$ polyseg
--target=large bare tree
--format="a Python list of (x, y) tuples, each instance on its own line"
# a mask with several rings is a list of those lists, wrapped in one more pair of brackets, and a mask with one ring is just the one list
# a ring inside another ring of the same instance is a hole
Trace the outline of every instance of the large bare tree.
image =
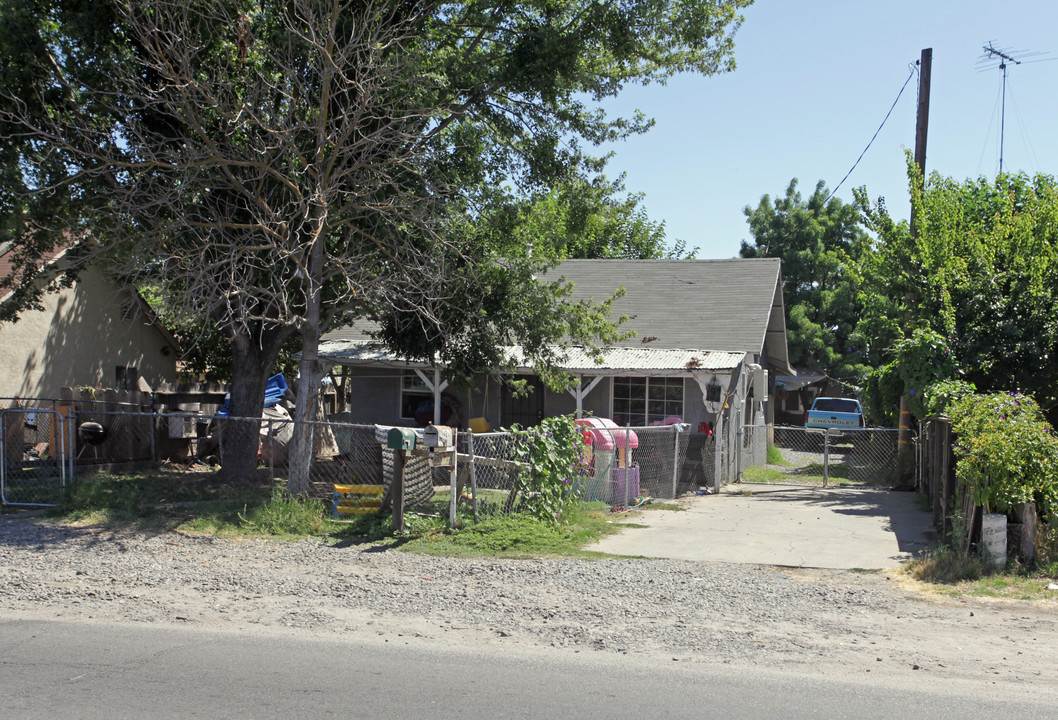
[[(258, 417), (266, 379), (283, 342), (298, 333), (303, 340), (297, 417), (311, 419), (320, 367), (316, 352), (320, 333), (340, 317), (380, 320), (381, 339), (412, 357), (438, 358), (465, 375), (497, 363), (499, 346), (517, 341), (542, 363), (553, 358), (553, 341), (605, 334), (601, 311), (564, 301), (562, 287), (535, 285), (533, 258), (499, 260), (493, 240), (474, 230), (475, 198), (540, 191), (602, 166), (581, 152), (578, 142), (612, 139), (650, 126), (640, 119), (609, 121), (587, 103), (615, 93), (627, 82), (661, 80), (678, 71), (716, 72), (728, 68), (741, 0), (634, 0), (620, 4), (567, 0), (429, 2), (388, 0), (100, 0), (35, 0), (29, 11), (2, 0), (5, 16), (36, 12), (29, 58), (35, 72), (0, 102), (7, 166), (28, 190), (27, 207), (46, 208), (41, 198), (66, 197), (59, 221), (89, 232), (130, 282), (159, 287), (171, 312), (217, 325), (230, 339), (233, 361), (231, 415)], [(247, 475), (256, 463), (257, 429), (239, 423), (225, 437), (225, 473), (235, 478)], [(23, 239), (47, 234), (48, 212), (20, 213), (11, 211)], [(312, 442), (296, 442), (294, 466), (302, 469)], [(307, 475), (293, 471), (294, 490), (304, 489)], [(0, 40), (7, 59), (23, 51)]]
[[(424, 148), (435, 122), (437, 92), (429, 78), (413, 72), (424, 5), (301, 0), (268, 7), (273, 16), (253, 20), (230, 5), (158, 1), (117, 4), (130, 41), (127, 54), (110, 59), (111, 87), (92, 98), (121, 123), (101, 124), (66, 115), (35, 119), (23, 113), (24, 128), (75, 164), (77, 170), (64, 183), (103, 182), (109, 189), (108, 208), (90, 223), (96, 237), (117, 242), (127, 263), (119, 269), (131, 283), (158, 286), (171, 313), (215, 323), (229, 336), (233, 351), (232, 416), (258, 417), (264, 382), (280, 344), (296, 332), (304, 341), (295, 417), (312, 420), (314, 391), (323, 372), (317, 357), (319, 335), (337, 314), (350, 311), (427, 313), (447, 300), (444, 262), (458, 252), (435, 231), (447, 190), (426, 171)], [(255, 464), (257, 455), (239, 449), (257, 441), (255, 426), (231, 422), (226, 436), (227, 456)], [(313, 443), (297, 436), (292, 467), (304, 468)], [(56, 65), (55, 79), (74, 93), (91, 91), (76, 88)], [(227, 465), (228, 472), (243, 476), (251, 468)], [(292, 484), (304, 490), (304, 472)]]

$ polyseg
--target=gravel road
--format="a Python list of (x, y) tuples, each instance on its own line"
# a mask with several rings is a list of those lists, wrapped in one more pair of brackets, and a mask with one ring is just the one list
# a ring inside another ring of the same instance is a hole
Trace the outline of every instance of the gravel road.
[(528, 649), (637, 654), (683, 662), (758, 664), (787, 669), (810, 665), (815, 672), (904, 673), (926, 682), (925, 675), (1020, 683), (1047, 692), (1058, 692), (1056, 605), (941, 598), (920, 594), (894, 576), (749, 565), (613, 558), (595, 561), (560, 559), (518, 560), (446, 559), (361, 546), (343, 546), (310, 541), (231, 540), (171, 533), (154, 534), (56, 525), (39, 519), (0, 519), (0, 609), (6, 617), (92, 619), (122, 623), (185, 623), (245, 632), (373, 633), (391, 639)]

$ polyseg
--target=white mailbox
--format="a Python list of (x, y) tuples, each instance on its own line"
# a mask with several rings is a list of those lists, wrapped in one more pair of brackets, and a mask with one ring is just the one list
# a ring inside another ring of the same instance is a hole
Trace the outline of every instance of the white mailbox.
[(455, 433), (452, 427), (448, 426), (436, 426), (431, 424), (424, 429), (422, 444), (423, 447), (442, 449), (448, 449), (453, 447), (455, 443)]

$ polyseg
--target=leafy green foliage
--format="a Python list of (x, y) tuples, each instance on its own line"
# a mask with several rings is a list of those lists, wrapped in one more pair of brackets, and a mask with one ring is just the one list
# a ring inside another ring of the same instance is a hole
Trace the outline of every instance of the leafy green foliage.
[(968, 396), (977, 394), (977, 389), (970, 383), (960, 380), (940, 380), (926, 387), (924, 404), (925, 416), (928, 417), (948, 414), (955, 403)]
[(1058, 508), (1058, 438), (1033, 399), (1017, 393), (983, 395), (964, 395), (953, 403), (949, 410), (953, 431), (958, 439), (956, 446), (958, 458), (956, 472), (959, 482), (965, 484), (977, 504), (991, 511), (1009, 513), (1018, 503), (1035, 502), (1041, 519), (1050, 520)]
[(864, 312), (856, 333), (871, 340), (868, 356), (876, 367), (891, 361), (898, 343), (918, 330), (929, 330), (941, 336), (959, 366), (961, 379), (988, 393), (1016, 389), (1036, 397), (1053, 422), (1058, 403), (1058, 355), (1052, 351), (1058, 343), (1058, 217), (1058, 185), (1052, 175), (1001, 175), (992, 180), (982, 178), (960, 182), (934, 174), (926, 183), (908, 157), (908, 178), (917, 234), (913, 235), (907, 222), (895, 222), (882, 203), (870, 203), (863, 188), (856, 195), (868, 229), (877, 234), (879, 240), (862, 256), (858, 271)]
[(521, 505), (528, 514), (543, 522), (558, 524), (576, 501), (572, 492), (575, 482), (585, 471), (583, 450), (589, 439), (582, 428), (576, 425), (573, 414), (546, 418), (537, 426), (525, 429), (514, 427), (510, 429), (516, 443), (518, 460), (527, 464), (527, 469), (520, 475), (519, 488), (522, 494)]
[(851, 335), (860, 311), (855, 279), (850, 270), (868, 240), (860, 225), (857, 208), (829, 196), (825, 185), (821, 180), (806, 200), (798, 190), (796, 177), (789, 184), (783, 197), (774, 199), (767, 195), (762, 197), (757, 207), (743, 209), (754, 240), (753, 246), (743, 242), (740, 251), (742, 257), (781, 257), (784, 301), (787, 312), (787, 338), (791, 365), (799, 368), (825, 371), (833, 376), (856, 382), (866, 369), (860, 341)]
[(590, 181), (585, 178), (575, 177), (547, 190), (544, 194), (523, 200), (502, 195), (479, 216), (475, 224), (477, 231), (489, 235), (488, 244), (496, 248), (506, 257), (536, 257), (556, 262), (566, 259), (618, 258), (629, 259), (653, 259), (667, 257), (690, 257), (681, 243), (671, 250), (666, 248), (664, 224), (651, 221), (642, 207), (643, 195), (626, 193), (621, 179), (613, 182), (599, 176)]
[(893, 359), (888, 364), (867, 373), (865, 386), (864, 402), (871, 417), (892, 421), (896, 420), (895, 413), (901, 396), (907, 394), (910, 400), (909, 408), (914, 415), (920, 418), (927, 417), (926, 403), (929, 388), (939, 381), (949, 380), (956, 374), (957, 368), (952, 355), (943, 336), (931, 330), (916, 329), (908, 338), (898, 341), (892, 353)]

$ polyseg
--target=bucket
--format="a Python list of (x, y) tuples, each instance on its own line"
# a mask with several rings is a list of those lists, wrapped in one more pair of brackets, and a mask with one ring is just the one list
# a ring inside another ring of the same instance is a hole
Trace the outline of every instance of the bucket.
[(990, 561), (993, 567), (1000, 568), (1005, 567), (1007, 556), (1007, 549), (1006, 514), (983, 514), (981, 536), (985, 551), (986, 559)]

